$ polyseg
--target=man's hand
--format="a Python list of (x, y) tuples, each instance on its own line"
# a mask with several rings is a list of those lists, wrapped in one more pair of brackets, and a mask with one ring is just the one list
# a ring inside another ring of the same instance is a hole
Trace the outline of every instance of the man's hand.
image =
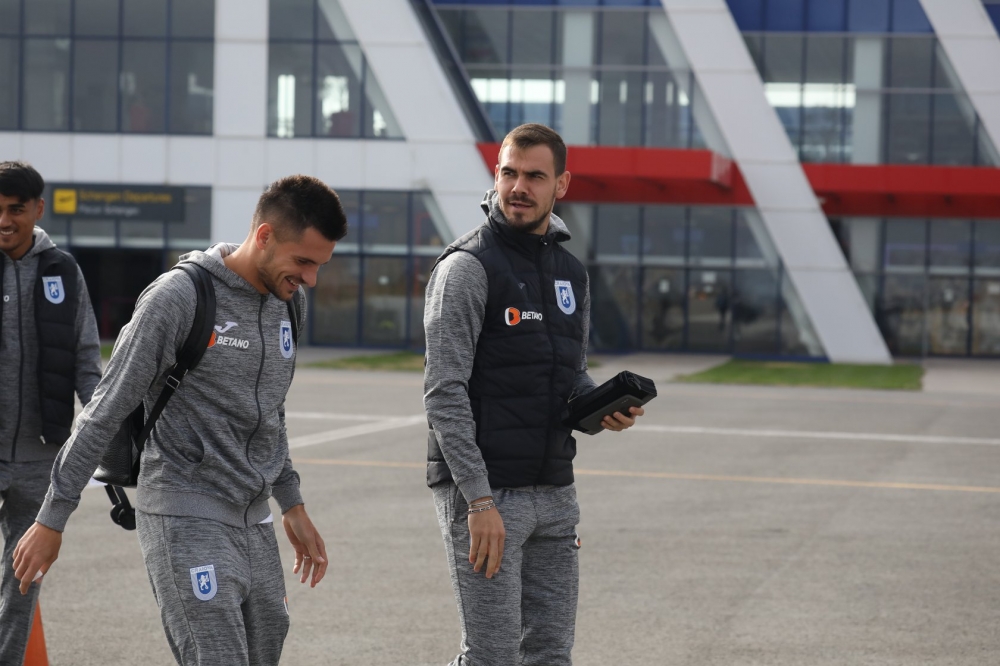
[(612, 415), (605, 416), (602, 422), (603, 427), (608, 430), (619, 432), (624, 430), (634, 425), (637, 417), (644, 415), (644, 409), (641, 407), (629, 407), (630, 415), (625, 415), (620, 412), (616, 412)]
[[(485, 562), (486, 569), (485, 575), (488, 580), (499, 570), (503, 554), (505, 535), (505, 528), (497, 507), (489, 510), (473, 513), (468, 516), (468, 521), (470, 533), (470, 545), (469, 562), (474, 564), (474, 571), (478, 573), (483, 567)], [(489, 496), (475, 500), (473, 503), (491, 499)]]
[(35, 522), (26, 532), (19, 541), (14, 550), (13, 556), (15, 576), (20, 582), (20, 594), (27, 594), (32, 582), (46, 573), (58, 557), (62, 539), (62, 533)]
[(294, 562), (293, 573), (301, 573), (300, 582), (305, 583), (312, 571), (312, 577), (309, 587), (315, 587), (324, 577), (328, 566), (327, 555), (324, 542), (308, 516), (303, 505), (297, 505), (283, 514), (282, 521), (286, 534), (296, 553)]

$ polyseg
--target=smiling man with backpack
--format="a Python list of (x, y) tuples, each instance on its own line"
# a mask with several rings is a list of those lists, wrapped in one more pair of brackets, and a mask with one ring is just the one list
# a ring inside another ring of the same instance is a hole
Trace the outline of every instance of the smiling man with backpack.
[[(336, 242), (347, 233), (347, 220), (336, 193), (314, 177), (292, 176), (271, 184), (258, 201), (248, 238), (239, 246), (221, 244), (183, 258), (209, 274), (215, 294), (215, 330), (198, 365), (183, 379), (157, 421), (143, 451), (136, 497), (136, 522), (140, 544), (170, 648), (179, 664), (278, 664), (289, 623), (281, 565), (268, 502), (273, 495), (281, 510), (285, 531), (296, 552), (294, 571), (316, 586), (327, 569), (326, 546), (305, 511), (289, 456), (284, 420), (284, 400), (293, 376), (295, 353), (291, 332), (302, 329), (304, 314), (293, 325), (291, 311), (304, 312), (301, 285), (315, 286), (319, 267), (330, 260)], [(194, 325), (197, 297), (194, 282), (184, 271), (171, 270), (156, 280), (140, 297), (131, 321), (121, 332), (104, 377), (52, 470), (51, 485), (36, 521), (14, 550), (15, 568), (24, 593), (37, 572), (46, 573), (57, 557), (65, 524), (111, 438), (142, 399), (149, 413)]]

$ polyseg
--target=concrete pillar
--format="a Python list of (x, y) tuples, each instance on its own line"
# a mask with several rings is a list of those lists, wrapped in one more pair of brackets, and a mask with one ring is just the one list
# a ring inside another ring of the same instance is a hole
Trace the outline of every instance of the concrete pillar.
[(880, 37), (859, 37), (854, 40), (854, 70), (853, 77), (856, 89), (856, 101), (854, 110), (852, 140), (852, 162), (856, 164), (877, 164), (881, 162), (883, 139), (883, 100), (881, 90), (884, 86), (885, 41)]
[(563, 122), (561, 135), (568, 145), (587, 145), (592, 143), (591, 131), (594, 108), (592, 104), (592, 68), (594, 55), (594, 12), (570, 10), (564, 13), (564, 30), (562, 59), (565, 67), (564, 80)]

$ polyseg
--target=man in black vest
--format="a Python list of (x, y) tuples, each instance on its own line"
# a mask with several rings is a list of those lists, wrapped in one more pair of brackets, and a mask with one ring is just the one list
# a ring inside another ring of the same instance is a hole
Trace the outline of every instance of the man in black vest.
[(100, 348), (96, 321), (82, 273), (70, 255), (58, 249), (45, 232), (35, 226), (44, 213), (43, 179), (35, 169), (21, 162), (1, 162), (0, 167), (0, 349), (0, 531), (4, 541), (0, 588), (0, 664), (20, 664), (23, 660), (40, 585), (32, 584), (29, 595), (20, 595), (11, 557), (18, 541), (35, 520), (47, 490), (52, 463), (72, 429), (74, 414), (74, 391), (84, 405), (88, 403), (101, 376)]
[[(429, 424), (427, 481), (434, 494), (462, 625), (462, 651), (451, 666), (562, 666), (571, 664), (578, 591), (579, 510), (573, 480), (574, 437), (558, 418), (570, 397), (596, 387), (587, 373), (586, 355), (590, 312), (589, 280), (585, 267), (559, 244), (571, 238), (563, 222), (552, 213), (553, 204), (567, 192), (566, 147), (558, 134), (543, 125), (531, 124), (515, 128), (502, 143), (493, 189), (481, 204), (487, 217), (484, 224), (451, 244), (437, 261), (428, 284), (424, 320), (426, 335), (425, 403)], [(604, 428), (618, 432), (631, 426), (643, 410), (633, 407), (631, 413), (605, 417)]]

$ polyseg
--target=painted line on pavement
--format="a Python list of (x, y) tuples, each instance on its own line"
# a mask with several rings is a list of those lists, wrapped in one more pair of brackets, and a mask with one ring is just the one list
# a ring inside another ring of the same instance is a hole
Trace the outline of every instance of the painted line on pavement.
[(642, 432), (657, 432), (671, 434), (715, 435), (722, 436), (818, 439), (852, 441), (871, 441), (913, 444), (949, 444), (987, 446), (1000, 446), (1000, 439), (947, 436), (938, 436), (820, 431), (797, 431), (787, 430), (718, 428), (712, 427), (636, 425), (631, 430)]
[[(812, 439), (843, 441), (867, 441), (912, 444), (932, 444), (986, 446), (1000, 446), (1000, 439), (952, 436), (912, 435), (907, 434), (792, 430), (706, 427), (698, 426), (669, 426), (636, 424), (631, 430), (638, 432), (655, 432), (669, 434), (777, 438)], [(370, 431), (361, 425), (355, 434), (365, 434), (400, 427), (427, 420), (424, 415), (388, 418), (384, 415), (369, 415), (314, 412), (288, 412), (285, 417), (292, 418), (368, 421), (382, 421), (371, 425), (382, 426)], [(337, 440), (354, 436), (354, 428), (329, 431), (330, 437), (319, 439), (314, 443)], [(293, 442), (313, 437), (319, 437), (325, 433), (295, 438)], [(333, 433), (348, 433), (332, 437)], [(298, 444), (305, 447), (311, 444)]]
[(322, 412), (297, 412), (291, 411), (286, 413), (286, 418), (296, 418), (312, 420), (338, 420), (361, 421), (377, 421), (392, 418), (383, 414), (373, 414), (369, 415), (359, 414), (334, 413)]
[[(953, 485), (894, 482), (872, 482), (829, 479), (788, 478), (653, 472), (635, 472), (627, 471), (575, 469), (574, 474), (589, 476), (660, 479), (674, 480), (767, 484), (898, 490), (908, 490), (1000, 494), (1000, 487), (965, 486)], [(426, 463), (420, 463), (332, 459), (305, 459), (295, 458), (294, 463), (302, 464), (359, 467), (425, 469)]]
[(289, 449), (296, 449), (385, 431), (411, 426), (420, 423), (426, 423), (426, 418), (423, 414), (414, 416), (388, 419), (379, 422), (362, 424), (355, 426), (337, 429), (296, 437), (289, 439)]

